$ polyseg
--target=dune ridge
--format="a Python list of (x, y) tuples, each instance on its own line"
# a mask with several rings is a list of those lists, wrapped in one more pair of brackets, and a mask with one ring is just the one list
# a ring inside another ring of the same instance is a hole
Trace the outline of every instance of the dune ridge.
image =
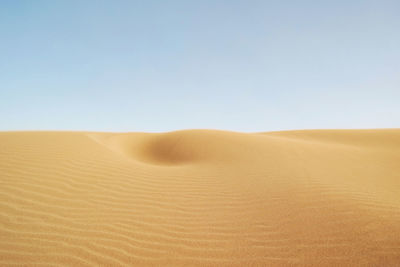
[(0, 266), (7, 266), (224, 266), (400, 266), (400, 129), (383, 129), (379, 130), (309, 130), (255, 133), (244, 133), (210, 130), (187, 130), (163, 133), (40, 132), (0, 132)]

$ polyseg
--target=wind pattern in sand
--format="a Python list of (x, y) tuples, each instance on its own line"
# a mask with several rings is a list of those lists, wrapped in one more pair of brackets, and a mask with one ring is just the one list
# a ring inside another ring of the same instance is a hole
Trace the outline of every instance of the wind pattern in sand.
[(323, 130), (276, 132), (251, 134), (205, 130), (189, 130), (158, 134), (134, 133), (48, 132), (0, 132), (0, 266), (284, 266), (400, 266), (400, 130)]

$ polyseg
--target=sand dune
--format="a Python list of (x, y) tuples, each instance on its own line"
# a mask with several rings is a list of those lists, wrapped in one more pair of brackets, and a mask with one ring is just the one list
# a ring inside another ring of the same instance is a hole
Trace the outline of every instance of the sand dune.
[(250, 134), (207, 130), (191, 130), (157, 134), (137, 133), (46, 132), (0, 132), (0, 266), (141, 266), (145, 265), (166, 266), (400, 266), (400, 129), (386, 130), (319, 130), (274, 132)]

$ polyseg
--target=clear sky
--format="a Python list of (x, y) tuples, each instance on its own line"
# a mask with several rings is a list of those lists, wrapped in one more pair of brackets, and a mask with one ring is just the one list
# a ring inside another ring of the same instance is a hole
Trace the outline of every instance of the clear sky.
[(69, 130), (158, 132), (190, 128), (209, 128), (242, 131), (261, 131), (316, 128), (400, 128), (400, 0), (338, 0), (332, 1), (310, 0), (265, 0), (255, 1), (251, 0), (121, 1), (82, 0), (48, 1), (0, 0), (0, 130)]

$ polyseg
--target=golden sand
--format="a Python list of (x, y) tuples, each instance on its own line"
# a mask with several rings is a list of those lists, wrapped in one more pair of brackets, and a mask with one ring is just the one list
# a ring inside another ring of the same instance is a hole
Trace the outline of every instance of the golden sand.
[(386, 130), (318, 130), (257, 133), (253, 134), (206, 130), (189, 130), (158, 134), (136, 133), (45, 132), (0, 132), (0, 266), (7, 266), (193, 266), (400, 266), (400, 129)]

